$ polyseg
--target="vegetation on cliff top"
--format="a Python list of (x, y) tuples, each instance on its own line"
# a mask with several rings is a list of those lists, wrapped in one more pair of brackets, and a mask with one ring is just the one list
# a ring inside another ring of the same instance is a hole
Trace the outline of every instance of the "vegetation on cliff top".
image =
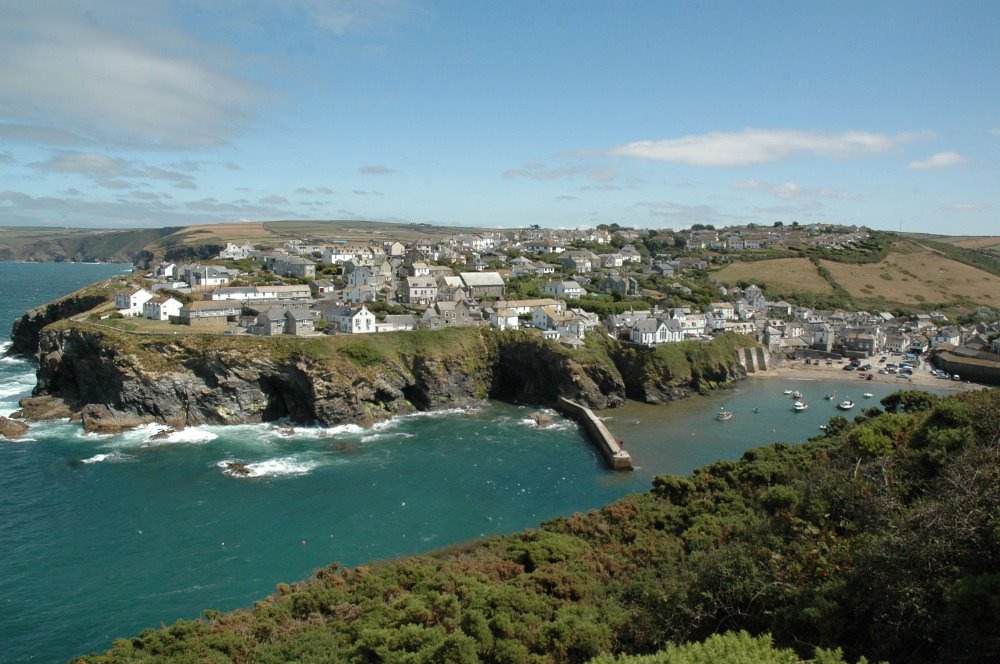
[[(779, 444), (747, 451), (740, 461), (718, 461), (686, 477), (658, 476), (650, 493), (629, 496), (602, 509), (549, 521), (536, 530), (487, 539), (425, 555), (350, 570), (333, 563), (306, 582), (285, 585), (250, 609), (188, 621), (116, 641), (109, 652), (83, 659), (90, 662), (199, 661), (585, 662), (610, 653), (646, 654), (669, 649), (651, 661), (706, 661), (704, 653), (729, 653), (730, 660), (796, 661), (745, 635), (712, 636), (735, 630), (772, 635), (775, 644), (820, 661), (840, 661), (840, 654), (814, 648), (842, 648), (848, 659), (863, 656), (899, 661), (988, 661), (1000, 648), (1000, 426), (1000, 390), (983, 390), (940, 399), (920, 393), (891, 396), (850, 423), (843, 419), (840, 431), (795, 447)], [(668, 644), (705, 641), (702, 645), (676, 649)]]

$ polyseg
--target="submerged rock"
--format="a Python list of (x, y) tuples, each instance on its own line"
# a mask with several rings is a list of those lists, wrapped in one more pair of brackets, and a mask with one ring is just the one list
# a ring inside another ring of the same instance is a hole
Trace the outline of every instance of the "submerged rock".
[(553, 425), (555, 421), (553, 417), (543, 412), (536, 412), (529, 416), (536, 424), (540, 428), (542, 428)]
[(0, 415), (0, 437), (4, 437), (8, 439), (13, 440), (23, 437), (27, 433), (29, 429), (28, 425)]
[(73, 419), (79, 416), (79, 406), (74, 400), (56, 396), (45, 395), (41, 396), (24, 397), (19, 402), (20, 409), (17, 413), (26, 420), (39, 421), (53, 420), (69, 418)]

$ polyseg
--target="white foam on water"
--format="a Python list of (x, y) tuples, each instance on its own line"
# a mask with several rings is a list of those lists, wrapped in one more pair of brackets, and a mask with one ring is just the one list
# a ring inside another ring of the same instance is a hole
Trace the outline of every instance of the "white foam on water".
[(100, 453), (81, 461), (85, 464), (90, 464), (104, 462), (119, 462), (129, 460), (129, 456), (117, 453)]
[(328, 438), (347, 435), (355, 435), (363, 433), (367, 430), (357, 424), (343, 424), (330, 427), (297, 427), (292, 429), (293, 435), (297, 437), (316, 438)]
[(0, 385), (0, 399), (7, 398), (22, 394), (29, 395), (36, 382), (33, 374), (28, 376), (17, 376), (5, 379)]
[(147, 438), (143, 446), (153, 446), (161, 444), (203, 444), (217, 439), (219, 435), (200, 427), (188, 427), (183, 429), (172, 431), (166, 435), (155, 439)]
[(319, 460), (309, 459), (293, 456), (287, 456), (250, 463), (244, 463), (234, 459), (227, 459), (219, 462), (215, 465), (223, 470), (223, 474), (238, 478), (276, 477), (302, 475), (307, 474), (322, 464)]
[(391, 429), (408, 420), (429, 418), (429, 419), (459, 415), (469, 415), (477, 413), (481, 410), (482, 406), (469, 406), (463, 407), (424, 411), (419, 411), (403, 415), (398, 415), (386, 420), (376, 423), (369, 428), (374, 431), (383, 431)]
[(5, 353), (12, 345), (12, 341), (7, 341), (3, 342), (0, 342), (0, 354)]

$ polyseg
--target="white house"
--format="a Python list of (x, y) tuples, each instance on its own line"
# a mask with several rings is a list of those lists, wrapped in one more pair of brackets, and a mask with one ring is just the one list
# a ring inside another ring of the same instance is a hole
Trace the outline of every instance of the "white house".
[(500, 330), (511, 329), (517, 329), (519, 326), (519, 315), (516, 309), (512, 308), (489, 309), (489, 319), (490, 327)]
[(674, 319), (663, 320), (650, 317), (637, 321), (630, 331), (630, 340), (634, 343), (653, 346), (661, 344), (678, 342), (684, 340), (684, 333), (678, 320)]
[(341, 306), (329, 307), (322, 310), (324, 318), (339, 332), (348, 334), (371, 333), (376, 332), (376, 322), (374, 314), (367, 309), (364, 304), (360, 307), (351, 307)]
[(542, 291), (553, 296), (569, 299), (576, 299), (581, 297), (585, 291), (576, 281), (570, 280), (568, 281), (551, 281), (547, 283), (542, 287)]
[(172, 297), (166, 298), (153, 298), (146, 301), (143, 305), (143, 316), (148, 319), (165, 321), (163, 320), (169, 320), (171, 316), (179, 316), (180, 310), (182, 306), (181, 302)]
[(130, 291), (120, 291), (115, 294), (115, 305), (118, 312), (127, 317), (138, 316), (143, 315), (143, 305), (154, 296), (143, 288), (138, 288)]
[(248, 242), (240, 245), (231, 242), (227, 242), (224, 249), (220, 251), (218, 258), (223, 259), (241, 260), (249, 257), (254, 250), (252, 246)]

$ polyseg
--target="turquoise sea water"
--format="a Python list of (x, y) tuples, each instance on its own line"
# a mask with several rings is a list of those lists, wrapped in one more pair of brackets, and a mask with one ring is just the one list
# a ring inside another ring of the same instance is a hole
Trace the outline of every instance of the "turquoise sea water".
[[(207, 609), (225, 610), (247, 605), (273, 591), (276, 583), (298, 580), (332, 561), (353, 565), (433, 549), (485, 535), (518, 531), (552, 517), (601, 506), (627, 493), (647, 490), (655, 473), (683, 473), (719, 458), (738, 458), (746, 448), (778, 440), (797, 442), (820, 432), (817, 426), (838, 412), (821, 395), (834, 389), (865, 405), (853, 383), (757, 381), (746, 381), (738, 390), (659, 407), (635, 405), (606, 413), (612, 431), (625, 441), (639, 468), (633, 473), (607, 472), (576, 426), (562, 419), (541, 430), (527, 417), (536, 409), (484, 402), (479, 408), (398, 418), (366, 430), (350, 425), (322, 429), (278, 426), (197, 427), (163, 436), (155, 425), (117, 436), (85, 435), (78, 425), (65, 422), (34, 424), (26, 441), (0, 443), (0, 662), (57, 661), (110, 646), (112, 639), (200, 614)], [(0, 263), (0, 342), (6, 343), (12, 321), (25, 309), (122, 270), (127, 266)], [(9, 415), (34, 384), (33, 366), (25, 360), (0, 360), (0, 414)], [(794, 414), (783, 387), (802, 390), (812, 406), (806, 413)], [(718, 423), (713, 417), (720, 404), (735, 412), (733, 420)], [(868, 386), (877, 399), (893, 390), (891, 385)], [(229, 463), (243, 463), (248, 475), (233, 475)]]

